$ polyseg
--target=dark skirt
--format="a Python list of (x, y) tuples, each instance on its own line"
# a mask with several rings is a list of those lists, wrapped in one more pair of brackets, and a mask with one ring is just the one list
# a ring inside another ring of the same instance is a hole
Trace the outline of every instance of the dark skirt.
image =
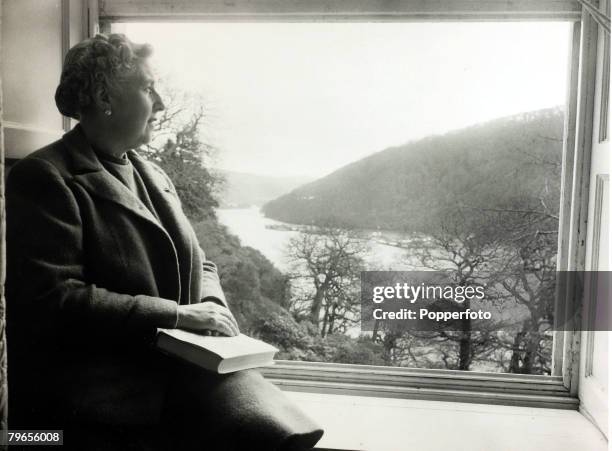
[(254, 370), (247, 370), (225, 375), (219, 375), (207, 372), (190, 365), (177, 365), (175, 377), (168, 393), (163, 423), (169, 426), (170, 435), (175, 437), (175, 445), (180, 445), (174, 449), (197, 450), (205, 449), (230, 451), (255, 450), (301, 450), (312, 449), (324, 432), (292, 402), (284, 393)]
[[(192, 450), (231, 451), (298, 451), (311, 449), (323, 435), (322, 429), (279, 389), (261, 376), (257, 370), (247, 370), (225, 375), (219, 375), (156, 353), (156, 364), (149, 367), (153, 373), (164, 373), (163, 399), (151, 400), (151, 406), (163, 403), (161, 418), (152, 414), (148, 420), (141, 399), (132, 415), (126, 415), (131, 409), (131, 392), (137, 392), (140, 385), (147, 386), (146, 380), (133, 381), (134, 390), (127, 391), (122, 399), (108, 399), (103, 393), (88, 397), (87, 405), (67, 408), (69, 396), (59, 393), (40, 411), (28, 408), (42, 399), (33, 392), (17, 394), (10, 401), (14, 411), (21, 411), (21, 415), (9, 416), (9, 428), (14, 429), (64, 429), (64, 448), (78, 450), (188, 451)], [(100, 381), (102, 376), (92, 371), (90, 381)], [(29, 380), (25, 388), (37, 386), (34, 381)], [(121, 374), (114, 374), (114, 380), (121, 380)], [(66, 416), (66, 409), (72, 413)]]

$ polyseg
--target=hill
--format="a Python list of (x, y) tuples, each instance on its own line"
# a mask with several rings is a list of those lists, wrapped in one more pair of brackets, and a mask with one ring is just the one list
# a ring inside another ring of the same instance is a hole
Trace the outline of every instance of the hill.
[(329, 224), (350, 228), (374, 228), (403, 231), (425, 231), (449, 206), (458, 205), (479, 208), (512, 208), (518, 205), (525, 209), (525, 203), (538, 202), (545, 190), (547, 197), (558, 195), (563, 133), (563, 111), (559, 108), (551, 108), (507, 117), (383, 150), (346, 166), (322, 178), (302, 186), (264, 205), (262, 210), (266, 216), (282, 221), (301, 224)]

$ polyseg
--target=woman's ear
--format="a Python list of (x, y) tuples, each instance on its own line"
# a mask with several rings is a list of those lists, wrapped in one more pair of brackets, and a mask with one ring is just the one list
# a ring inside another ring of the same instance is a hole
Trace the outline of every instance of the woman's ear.
[(109, 115), (108, 112), (112, 112), (112, 110), (109, 91), (108, 91), (107, 87), (101, 84), (98, 84), (94, 92), (94, 105), (96, 110)]

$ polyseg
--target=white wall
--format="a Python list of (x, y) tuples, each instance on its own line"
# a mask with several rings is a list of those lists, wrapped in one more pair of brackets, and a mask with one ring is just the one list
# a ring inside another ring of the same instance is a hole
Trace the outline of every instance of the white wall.
[[(2, 64), (1, 71), (4, 109), (3, 124), (5, 139), (5, 157), (10, 158), (20, 158), (42, 146), (59, 138), (63, 133), (63, 122), (54, 102), (54, 95), (60, 76), (63, 57), (67, 45), (61, 45), (64, 37), (72, 44), (80, 40), (82, 13), (80, 1), (44, 0), (2, 0), (3, 21), (1, 31), (2, 51), (1, 58)], [(64, 13), (66, 18), (62, 19)]]

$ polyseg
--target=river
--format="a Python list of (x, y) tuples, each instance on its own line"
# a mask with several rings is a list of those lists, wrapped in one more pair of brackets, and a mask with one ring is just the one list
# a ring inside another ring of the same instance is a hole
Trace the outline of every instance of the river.
[[(287, 245), (290, 239), (302, 233), (296, 230), (289, 230), (291, 225), (265, 217), (257, 206), (249, 208), (218, 209), (217, 214), (220, 222), (226, 226), (234, 234), (240, 238), (242, 244), (257, 249), (271, 261), (280, 271), (288, 271), (290, 266), (285, 254)], [(368, 244), (369, 251), (365, 257), (367, 270), (383, 270), (406, 271), (415, 270), (415, 261), (410, 262), (407, 250), (399, 247), (383, 244), (372, 238), (363, 240)], [(395, 239), (399, 234), (393, 234)]]

